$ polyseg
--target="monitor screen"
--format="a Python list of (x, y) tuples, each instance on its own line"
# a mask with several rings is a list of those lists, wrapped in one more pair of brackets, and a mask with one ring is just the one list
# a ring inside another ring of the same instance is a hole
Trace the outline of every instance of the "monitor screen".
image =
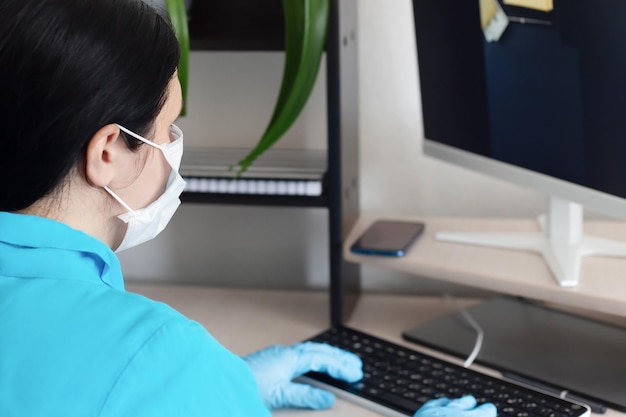
[(613, 216), (626, 218), (626, 23), (626, 0), (413, 0), (425, 141), (424, 148), (426, 154), (512, 181), (581, 204), (590, 209)]

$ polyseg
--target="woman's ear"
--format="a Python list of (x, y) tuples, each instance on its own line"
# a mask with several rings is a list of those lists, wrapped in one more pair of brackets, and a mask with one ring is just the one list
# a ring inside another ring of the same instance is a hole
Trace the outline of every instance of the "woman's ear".
[(99, 187), (103, 187), (112, 181), (115, 172), (113, 164), (116, 158), (116, 153), (119, 149), (118, 139), (120, 136), (120, 130), (118, 126), (114, 124), (108, 124), (97, 131), (90, 140), (87, 149), (85, 158), (85, 173), (87, 181), (92, 185)]

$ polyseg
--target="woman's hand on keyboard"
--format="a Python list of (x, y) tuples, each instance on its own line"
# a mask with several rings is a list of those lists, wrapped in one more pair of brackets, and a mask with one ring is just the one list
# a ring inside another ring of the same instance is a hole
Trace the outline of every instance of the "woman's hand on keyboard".
[(414, 414), (414, 417), (497, 417), (497, 409), (493, 404), (489, 403), (482, 404), (478, 407), (475, 397), (468, 395), (457, 399), (440, 398), (428, 401)]
[(243, 358), (249, 366), (256, 379), (263, 400), (270, 409), (289, 407), (319, 409), (329, 408), (334, 404), (335, 396), (330, 392), (307, 385), (292, 382), (293, 379), (311, 371), (326, 373), (334, 378), (350, 382), (355, 382), (363, 378), (362, 363), (361, 359), (356, 355), (326, 344), (310, 342), (305, 342), (287, 346), (272, 346)]

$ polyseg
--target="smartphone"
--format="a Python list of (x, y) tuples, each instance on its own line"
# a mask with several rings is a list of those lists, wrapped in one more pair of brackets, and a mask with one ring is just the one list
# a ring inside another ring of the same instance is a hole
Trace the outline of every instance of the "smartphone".
[(400, 257), (404, 255), (408, 249), (417, 239), (424, 232), (425, 224), (421, 222), (407, 221), (383, 220), (377, 220), (369, 226), (366, 230), (351, 247), (351, 251), (357, 254)]

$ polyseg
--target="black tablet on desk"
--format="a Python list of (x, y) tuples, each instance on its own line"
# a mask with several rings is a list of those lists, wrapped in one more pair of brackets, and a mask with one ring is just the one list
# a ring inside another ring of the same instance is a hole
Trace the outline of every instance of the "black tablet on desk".
[[(484, 331), (484, 338), (476, 362), (500, 371), (506, 376), (535, 381), (543, 387), (549, 387), (567, 392), (569, 396), (586, 399), (626, 413), (626, 329), (551, 309), (526, 301), (510, 297), (497, 297), (483, 303), (465, 309)], [(460, 313), (455, 313), (434, 320), (404, 332), (403, 338), (464, 359), (470, 355), (476, 342), (477, 332)]]

